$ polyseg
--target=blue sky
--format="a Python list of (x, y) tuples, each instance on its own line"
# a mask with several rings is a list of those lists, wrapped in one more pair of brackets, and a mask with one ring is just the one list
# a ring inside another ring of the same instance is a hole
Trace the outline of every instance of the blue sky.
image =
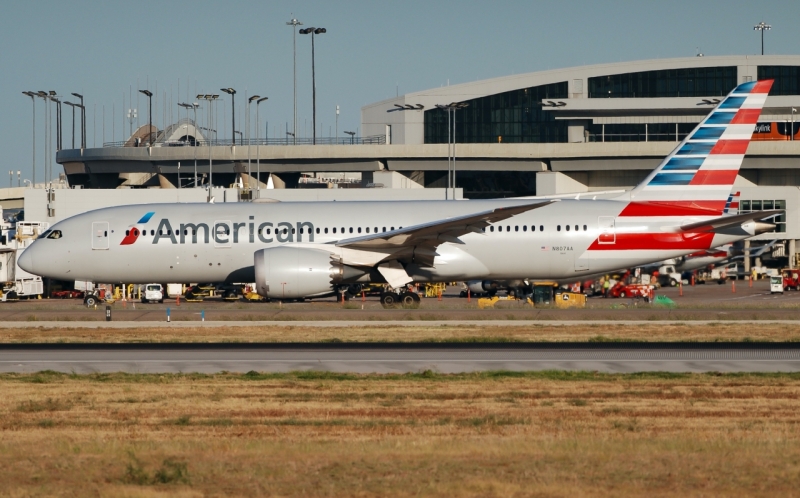
[[(154, 122), (162, 123), (165, 90), (173, 119), (177, 119), (179, 102), (196, 93), (220, 93), (220, 87), (237, 88), (237, 122), (243, 115), (244, 93), (270, 97), (261, 107), (262, 135), (265, 121), (269, 121), (270, 137), (292, 123), (292, 33), (286, 23), (293, 15), (307, 26), (323, 26), (329, 31), (316, 39), (318, 135), (327, 136), (335, 120), (335, 106), (340, 105), (339, 133), (359, 127), (361, 106), (396, 95), (443, 85), (553, 68), (608, 62), (695, 55), (698, 46), (707, 55), (760, 53), (760, 38), (752, 26), (763, 19), (774, 27), (766, 36), (766, 54), (798, 54), (794, 27), (800, 16), (800, 1), (556, 1), (495, 0), (490, 2), (417, 0), (391, 1), (274, 1), (186, 2), (140, 0), (133, 2), (78, 0), (69, 1), (35, 0), (4, 3), (0, 20), (0, 98), (4, 112), (0, 113), (0, 146), (3, 152), (0, 178), (10, 170), (22, 170), (23, 178), (31, 178), (31, 100), (20, 92), (27, 90), (56, 90), (59, 94), (82, 93), (86, 98), (88, 146), (101, 145), (105, 105), (105, 141), (123, 138), (123, 95), (127, 109), (129, 89), (148, 88), (154, 92)], [(311, 37), (297, 35), (298, 134), (311, 133)], [(44, 132), (42, 100), (37, 101), (37, 166), (41, 180)], [(221, 138), (230, 135), (230, 98), (225, 94), (227, 122), (222, 123), (222, 105), (217, 106)], [(64, 107), (64, 142), (70, 144), (71, 111)], [(146, 99), (139, 97), (140, 125), (147, 121)]]

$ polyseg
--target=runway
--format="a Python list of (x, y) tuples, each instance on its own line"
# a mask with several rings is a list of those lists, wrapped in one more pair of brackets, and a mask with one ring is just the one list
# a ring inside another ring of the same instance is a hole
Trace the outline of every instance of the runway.
[(648, 343), (594, 344), (590, 343), (480, 344), (469, 343), (435, 344), (420, 343), (412, 344), (334, 344), (39, 344), (0, 345), (0, 372), (28, 373), (45, 370), (82, 374), (119, 372), (136, 373), (204, 373), (257, 371), (262, 372), (319, 371), (363, 373), (404, 373), (430, 370), (442, 373), (458, 373), (496, 370), (519, 371), (551, 370), (595, 371), (610, 373), (625, 373), (655, 371), (680, 372), (800, 372), (800, 343), (782, 343), (745, 344), (739, 343), (702, 344)]

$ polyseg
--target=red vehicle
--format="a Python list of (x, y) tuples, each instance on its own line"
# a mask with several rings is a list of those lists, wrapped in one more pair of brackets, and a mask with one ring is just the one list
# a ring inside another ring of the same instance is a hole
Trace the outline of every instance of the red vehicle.
[(619, 282), (609, 290), (609, 295), (615, 298), (638, 297), (648, 297), (652, 286), (640, 284), (626, 284)]
[(800, 290), (800, 270), (794, 269), (783, 269), (782, 272), (783, 281), (783, 285), (784, 291), (791, 290)]
[(51, 297), (55, 299), (75, 299), (83, 297), (83, 292), (74, 290), (62, 290), (60, 291), (55, 291), (51, 293)]

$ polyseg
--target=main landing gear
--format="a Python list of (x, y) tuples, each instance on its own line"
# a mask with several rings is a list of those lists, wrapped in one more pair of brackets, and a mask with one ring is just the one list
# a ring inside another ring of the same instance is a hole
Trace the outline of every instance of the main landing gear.
[(417, 309), (420, 304), (420, 298), (418, 294), (407, 290), (400, 293), (385, 291), (380, 294), (380, 302), (384, 308), (392, 308), (401, 306), (405, 308)]

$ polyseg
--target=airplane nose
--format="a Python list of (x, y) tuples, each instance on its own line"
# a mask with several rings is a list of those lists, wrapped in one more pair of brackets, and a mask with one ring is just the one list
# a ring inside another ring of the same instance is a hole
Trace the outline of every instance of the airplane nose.
[(18, 262), (18, 266), (27, 272), (35, 274), (34, 269), (33, 247), (31, 246), (24, 250), (22, 254), (19, 257)]

